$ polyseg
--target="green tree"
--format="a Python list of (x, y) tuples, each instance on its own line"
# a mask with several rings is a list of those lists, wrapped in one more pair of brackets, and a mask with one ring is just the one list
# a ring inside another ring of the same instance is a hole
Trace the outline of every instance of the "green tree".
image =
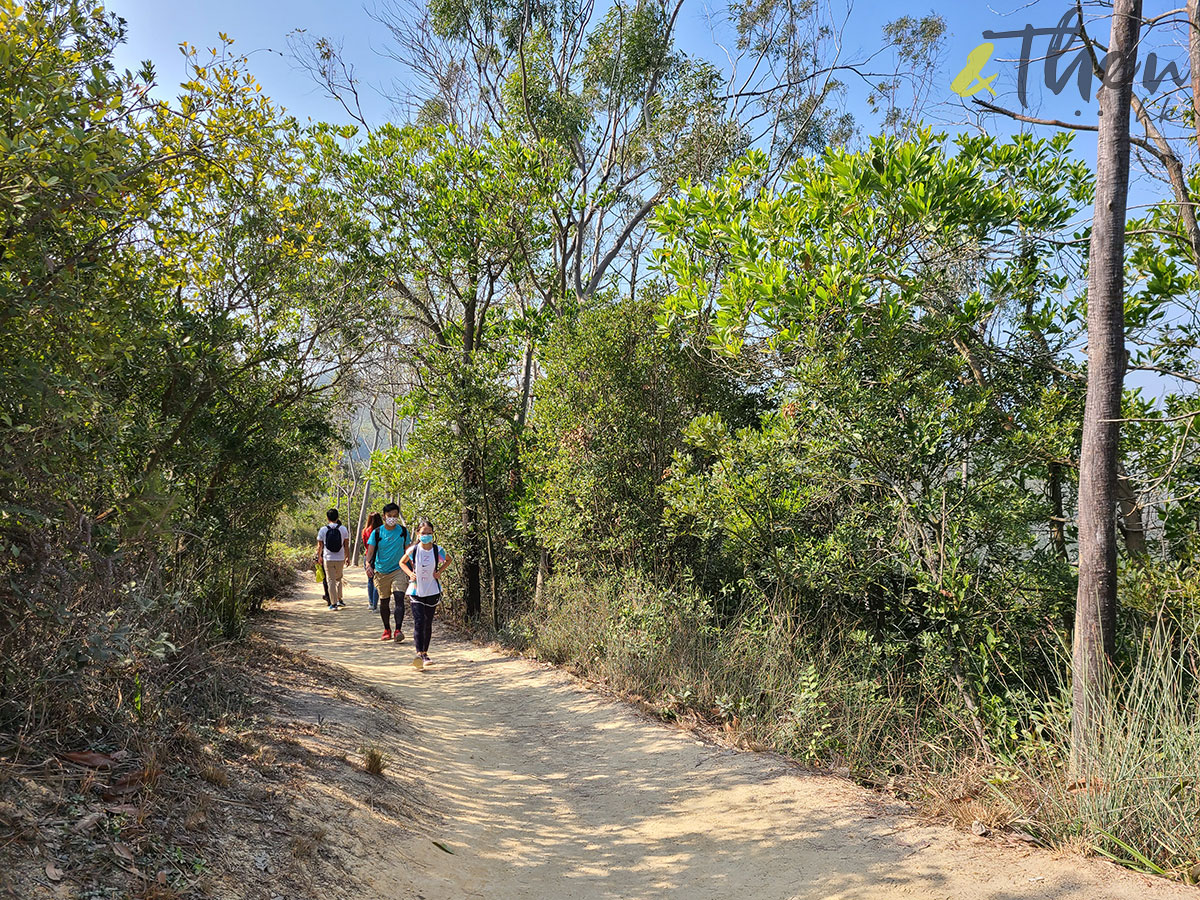
[[(453, 480), (460, 485), (462, 558), (466, 611), (470, 619), (481, 612), (481, 564), (493, 537), (479, 531), (480, 512), (491, 508), (493, 493), (485, 473), (496, 460), (513, 455), (513, 428), (525, 415), (505, 395), (511, 380), (513, 335), (539, 327), (536, 314), (520, 301), (521, 289), (551, 243), (547, 215), (552, 195), (561, 183), (561, 168), (545, 164), (549, 154), (541, 144), (529, 145), (503, 134), (487, 134), (477, 143), (446, 127), (404, 128), (386, 126), (371, 132), (358, 150), (338, 155), (344, 193), (361, 199), (371, 233), (370, 252), (385, 274), (385, 287), (412, 335), (428, 338), (410, 342), (411, 359), (420, 380), (419, 422), (461, 450)], [(330, 137), (325, 146), (331, 154), (336, 150)]]
[(985, 679), (992, 652), (1019, 660), (1018, 636), (1037, 631), (1042, 616), (1061, 614), (1070, 576), (1054, 535), (1053, 470), (1074, 458), (1080, 397), (1065, 351), (1066, 327), (1052, 293), (1066, 285), (1050, 268), (1058, 238), (1090, 191), (1087, 170), (1068, 157), (1068, 141), (958, 139), (952, 156), (932, 134), (910, 140), (878, 139), (863, 153), (836, 152), (794, 165), (781, 192), (758, 187), (768, 160), (754, 153), (709, 187), (691, 186), (682, 199), (664, 204), (655, 221), (666, 242), (658, 263), (675, 288), (663, 305), (663, 321), (673, 327), (682, 322), (748, 369), (766, 369), (778, 395), (779, 410), (758, 428), (732, 433), (718, 420), (699, 420), (689, 435), (695, 450), (676, 461), (670, 515), (676, 529), (703, 535), (723, 531), (729, 552), (756, 580), (781, 622), (837, 606), (887, 632), (935, 634), (985, 747), (988, 725), (977, 686)]

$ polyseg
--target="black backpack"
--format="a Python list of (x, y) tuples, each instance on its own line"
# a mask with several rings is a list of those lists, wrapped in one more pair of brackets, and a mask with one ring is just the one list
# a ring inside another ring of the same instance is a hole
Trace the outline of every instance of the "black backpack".
[(324, 545), (327, 551), (331, 553), (336, 553), (341, 551), (343, 546), (343, 540), (340, 523), (331, 523), (326, 526), (325, 532)]

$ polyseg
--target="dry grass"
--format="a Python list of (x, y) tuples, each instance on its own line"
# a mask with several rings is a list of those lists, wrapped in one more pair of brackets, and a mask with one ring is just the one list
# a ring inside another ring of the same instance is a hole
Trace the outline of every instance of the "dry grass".
[(370, 746), (361, 748), (363, 756), (363, 767), (365, 771), (374, 776), (382, 776), (386, 767), (387, 757), (376, 747)]
[[(354, 680), (326, 664), (257, 637), (225, 648), (207, 662), (201, 694), (217, 708), (162, 706), (163, 715), (126, 735), (121, 745), (97, 742), (68, 748), (96, 754), (90, 766), (70, 761), (54, 748), (27, 747), (21, 758), (0, 760), (0, 863), (8, 872), (0, 881), (0, 899), (43, 900), (80, 896), (144, 898), (255, 897), (266, 872), (279, 895), (347, 897), (359, 895), (358, 866), (345, 853), (321, 854), (325, 822), (369, 810), (392, 835), (406, 827), (408, 785), (397, 783), (387, 794), (398, 803), (385, 809), (376, 801), (379, 774), (370, 777), (343, 758), (345, 746), (371, 746), (382, 760), (403, 751), (406, 727), (396, 702), (368, 689), (336, 690), (348, 700), (339, 701), (330, 685)], [(338, 723), (317, 727), (317, 718), (335, 704), (339, 707)], [(61, 877), (48, 882), (47, 865)]]
[(230, 777), (227, 770), (214, 763), (201, 763), (197, 772), (200, 778), (209, 783), (218, 787), (228, 787), (230, 783)]

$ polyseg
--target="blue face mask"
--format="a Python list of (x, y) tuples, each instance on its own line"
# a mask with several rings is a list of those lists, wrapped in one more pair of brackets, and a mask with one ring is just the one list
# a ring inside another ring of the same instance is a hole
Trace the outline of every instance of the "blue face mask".
[(427, 545), (431, 544), (433, 540), (433, 535), (429, 534), (422, 534), (420, 538), (421, 543)]

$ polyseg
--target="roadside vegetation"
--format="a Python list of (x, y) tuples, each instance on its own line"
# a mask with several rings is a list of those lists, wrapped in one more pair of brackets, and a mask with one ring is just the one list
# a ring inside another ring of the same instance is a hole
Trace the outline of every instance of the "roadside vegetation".
[[(720, 67), (677, 46), (679, 4), (615, 3), (603, 9), (447, 0), (377, 9), (418, 85), (408, 122), (367, 122), (336, 39), (297, 34), (291, 53), (347, 109), (348, 124), (302, 124), (274, 105), (225, 36), (213, 52), (186, 46), (188, 81), (165, 92), (151, 66), (121, 74), (111, 62), (126, 25), (99, 7), (64, 0), (0, 1), (0, 452), (0, 753), (9, 772), (67, 754), (100, 753), (110, 776), (149, 785), (229, 703), (213, 663), (247, 637), (249, 618), (308, 564), (325, 506), (338, 506), (350, 531), (388, 498), (433, 521), (456, 561), (447, 609), (464, 625), (638, 695), (668, 718), (705, 722), (748, 746), (773, 748), (924, 803), (937, 812), (1189, 881), (1200, 877), (1200, 628), (1197, 254), (1188, 180), (1127, 223), (1122, 324), (1129, 369), (1157, 386), (1124, 388), (1112, 492), (1113, 619), (1095, 650), (1099, 685), (1072, 701), (1080, 564), (1084, 413), (1097, 365), (1087, 356), (1090, 216), (1099, 185), (1065, 134), (1001, 137), (936, 133), (919, 121), (945, 26), (936, 15), (889, 22), (878, 37), (897, 69), (871, 96), (878, 121), (854, 121), (830, 70), (840, 51), (815, 4), (734, 5), (727, 11), (750, 83), (732, 91)], [(370, 777), (388, 777), (390, 756), (367, 742), (358, 753)], [(1180, 148), (1196, 140), (1186, 115), (1169, 109)]]

